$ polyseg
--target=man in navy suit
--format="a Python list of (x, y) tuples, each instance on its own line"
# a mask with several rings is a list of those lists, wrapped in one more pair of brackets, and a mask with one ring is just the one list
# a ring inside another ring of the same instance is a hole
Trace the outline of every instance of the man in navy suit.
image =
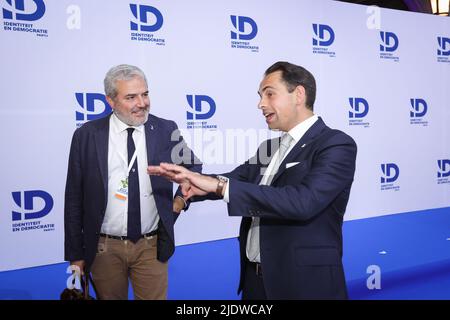
[[(163, 176), (182, 185), (184, 198), (196, 200), (223, 198), (228, 204), (229, 216), (243, 216), (239, 236), (241, 260), (241, 276), (238, 292), (242, 291), (242, 299), (347, 299), (347, 292), (342, 260), (342, 230), (343, 218), (354, 176), (357, 148), (353, 139), (341, 131), (328, 128), (322, 119), (313, 113), (316, 90), (315, 80), (312, 74), (302, 67), (286, 62), (278, 62), (267, 69), (259, 88), (260, 101), (258, 105), (270, 129), (282, 131), (282, 138), (269, 140), (261, 144), (255, 156), (229, 173), (214, 177), (191, 172), (185, 168), (171, 164), (163, 164), (147, 168), (150, 174)], [(267, 159), (267, 150), (272, 156)]]
[(136, 299), (167, 299), (168, 261), (174, 251), (174, 223), (179, 213), (185, 206), (185, 200), (179, 196), (174, 197), (172, 183), (161, 177), (149, 176), (146, 171), (148, 165), (182, 159), (179, 163), (194, 171), (201, 171), (201, 163), (187, 147), (183, 148), (184, 154), (173, 155), (173, 146), (185, 143), (178, 133), (176, 123), (149, 114), (150, 104), (147, 81), (143, 72), (135, 66), (119, 65), (109, 70), (104, 81), (106, 97), (113, 110), (112, 114), (104, 118), (86, 123), (74, 133), (71, 145), (65, 194), (65, 257), (74, 268), (91, 273), (100, 299), (128, 299), (128, 284), (130, 279)]

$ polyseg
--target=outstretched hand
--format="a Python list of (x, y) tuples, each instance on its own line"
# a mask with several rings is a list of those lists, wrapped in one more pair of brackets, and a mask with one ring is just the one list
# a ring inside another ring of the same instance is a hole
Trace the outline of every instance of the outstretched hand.
[(187, 200), (193, 196), (201, 196), (211, 192), (215, 192), (217, 185), (217, 179), (212, 177), (206, 176), (189, 170), (181, 166), (168, 163), (162, 163), (158, 166), (148, 166), (147, 173), (153, 175), (162, 176), (171, 181), (179, 184), (184, 198)]

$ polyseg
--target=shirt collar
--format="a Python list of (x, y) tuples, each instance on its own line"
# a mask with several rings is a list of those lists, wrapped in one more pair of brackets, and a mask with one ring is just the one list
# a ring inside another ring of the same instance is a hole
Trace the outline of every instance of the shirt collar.
[(136, 126), (130, 126), (121, 121), (116, 115), (114, 112), (111, 116), (111, 126), (115, 133), (117, 134), (122, 132), (129, 128), (133, 128), (138, 131), (142, 133), (144, 129), (144, 125)]
[(318, 116), (314, 114), (314, 115), (301, 122), (289, 131), (288, 132), (288, 133), (294, 140), (296, 144), (310, 128), (318, 119)]

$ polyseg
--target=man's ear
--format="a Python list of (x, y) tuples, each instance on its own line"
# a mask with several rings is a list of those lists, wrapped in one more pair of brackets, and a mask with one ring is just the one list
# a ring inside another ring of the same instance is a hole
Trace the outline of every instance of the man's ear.
[(107, 96), (106, 95), (106, 99), (108, 103), (111, 107), (113, 110), (115, 106), (114, 101), (111, 97)]
[(306, 91), (304, 87), (300, 85), (299, 85), (295, 88), (296, 98), (296, 102), (299, 104), (305, 104), (306, 102)]

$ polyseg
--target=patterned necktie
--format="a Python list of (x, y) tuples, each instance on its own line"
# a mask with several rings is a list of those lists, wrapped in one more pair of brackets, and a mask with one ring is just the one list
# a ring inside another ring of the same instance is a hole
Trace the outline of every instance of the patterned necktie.
[[(141, 228), (140, 205), (139, 177), (138, 173), (137, 156), (129, 173), (128, 180), (128, 215), (127, 232), (127, 236), (134, 244), (142, 237)], [(135, 145), (132, 136), (134, 128), (127, 128), (128, 134), (127, 141), (128, 163), (130, 163), (132, 157), (135, 152)]]
[[(253, 262), (261, 262), (260, 257), (259, 229), (260, 219), (259, 217), (254, 217), (252, 221), (247, 240), (247, 245), (246, 250), (248, 259)], [(287, 132), (281, 139), (277, 157), (274, 161), (271, 171), (266, 181), (262, 180), (260, 184), (263, 185), (270, 185), (274, 177), (278, 171), (281, 163), (285, 155), (291, 144), (294, 140)]]

